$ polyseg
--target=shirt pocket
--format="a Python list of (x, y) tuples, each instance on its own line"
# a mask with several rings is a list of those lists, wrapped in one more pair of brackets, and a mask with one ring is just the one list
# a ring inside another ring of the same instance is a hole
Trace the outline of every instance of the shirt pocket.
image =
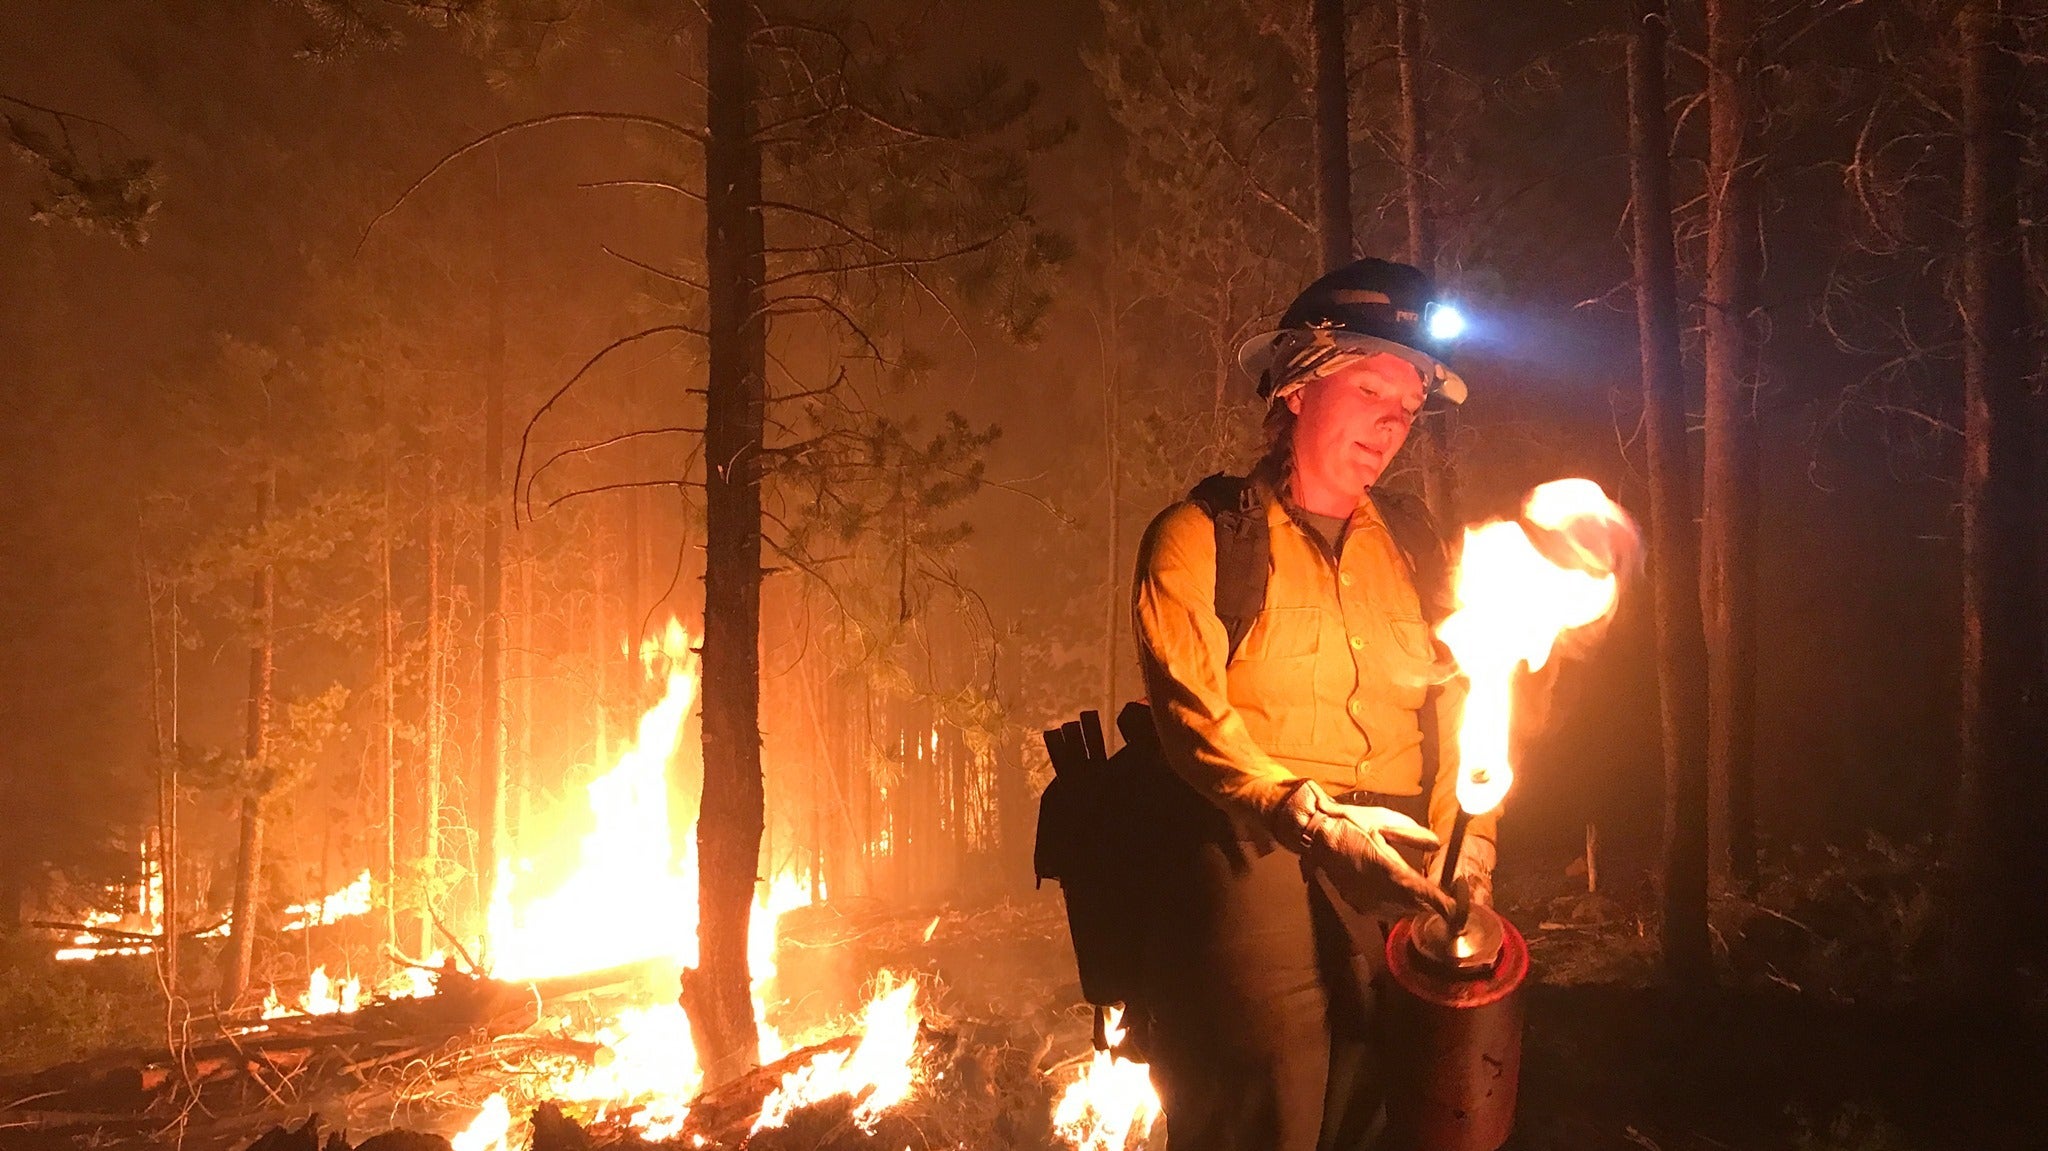
[(1324, 615), (1318, 607), (1293, 607), (1262, 610), (1249, 630), (1229, 671), (1230, 698), (1253, 737), (1269, 753), (1280, 754), (1315, 746), (1316, 665)]
[(1386, 620), (1392, 642), (1389, 673), (1394, 687), (1394, 696), (1401, 707), (1411, 710), (1420, 709), (1437, 673), (1434, 642), (1430, 627), (1418, 612), (1412, 614), (1397, 610), (1387, 615)]
[(1239, 648), (1236, 659), (1240, 661), (1270, 661), (1312, 656), (1318, 653), (1323, 614), (1317, 606), (1263, 609), (1254, 619)]

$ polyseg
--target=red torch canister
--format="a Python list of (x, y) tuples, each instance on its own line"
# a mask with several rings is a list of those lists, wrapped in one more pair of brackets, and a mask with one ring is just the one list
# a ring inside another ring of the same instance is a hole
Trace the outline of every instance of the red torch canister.
[(1386, 1147), (1393, 1151), (1496, 1151), (1506, 1142), (1514, 1122), (1524, 1011), (1520, 990), (1528, 971), (1528, 946), (1514, 926), (1488, 907), (1472, 907), (1458, 930), (1432, 911), (1396, 923), (1385, 941), (1390, 990), (1385, 1005), (1390, 1031)]

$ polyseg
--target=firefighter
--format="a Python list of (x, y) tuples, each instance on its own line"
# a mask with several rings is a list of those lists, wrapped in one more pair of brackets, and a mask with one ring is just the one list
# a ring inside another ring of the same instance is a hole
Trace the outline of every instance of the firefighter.
[[(1330, 272), (1300, 293), (1275, 331), (1248, 342), (1239, 357), (1267, 404), (1265, 455), (1236, 488), (1238, 518), (1265, 542), (1246, 575), (1240, 524), (1224, 525), (1231, 497), (1196, 495), (1161, 512), (1142, 539), (1134, 592), (1135, 633), (1154, 720), (1171, 769), (1224, 816), (1156, 851), (1155, 871), (1166, 894), (1145, 951), (1144, 1044), (1164, 1104), (1171, 1151), (1301, 1151), (1372, 1146), (1381, 1112), (1376, 1061), (1384, 1055), (1374, 1042), (1374, 975), (1383, 962), (1382, 924), (1424, 907), (1450, 912), (1449, 899), (1420, 866), (1455, 816), (1455, 770), (1434, 732), (1453, 732), (1460, 695), (1430, 629), (1449, 607), (1442, 542), (1414, 505), (1373, 489), (1426, 409), (1463, 400), (1466, 388), (1429, 335), (1436, 303), (1430, 278), (1411, 266), (1367, 258)], [(1495, 821), (1483, 816), (1471, 825), (1454, 887), (1489, 903)], [(1245, 581), (1264, 586), (1243, 614), (1226, 607)]]

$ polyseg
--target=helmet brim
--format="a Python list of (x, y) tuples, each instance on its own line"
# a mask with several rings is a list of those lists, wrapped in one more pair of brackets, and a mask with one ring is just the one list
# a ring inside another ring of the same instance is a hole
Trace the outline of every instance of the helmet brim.
[(1361, 355), (1381, 352), (1394, 355), (1412, 364), (1422, 374), (1428, 399), (1456, 405), (1464, 403), (1469, 393), (1464, 380), (1445, 363), (1425, 352), (1391, 340), (1337, 329), (1309, 329), (1291, 328), (1264, 333), (1242, 343), (1237, 355), (1239, 366), (1256, 381), (1291, 359), (1308, 344), (1326, 339), (1343, 351)]

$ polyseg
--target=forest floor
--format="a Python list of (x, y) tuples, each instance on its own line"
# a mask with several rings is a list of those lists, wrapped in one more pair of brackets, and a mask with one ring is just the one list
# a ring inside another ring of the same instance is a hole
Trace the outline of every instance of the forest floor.
[[(1714, 921), (1722, 974), (1714, 991), (1686, 995), (1659, 985), (1650, 888), (1588, 894), (1559, 868), (1544, 882), (1503, 883), (1503, 909), (1528, 937), (1532, 959), (1516, 1134), (1509, 1151), (2015, 1151), (2043, 1146), (2031, 1104), (2048, 1069), (2048, 1015), (2037, 983), (2001, 987), (1995, 1003), (1965, 1003), (1927, 975), (1933, 939), (1925, 852), (1875, 840), (1853, 852), (1831, 851), (1779, 868), (1754, 900), (1720, 899)], [(850, 1138), (845, 1116), (826, 1116), (754, 1139), (756, 1150), (959, 1145), (977, 1151), (1039, 1151), (1053, 1146), (1049, 1115), (1056, 1092), (1089, 1055), (1090, 1014), (1082, 1002), (1056, 887), (1032, 895), (972, 905), (907, 911), (851, 900), (786, 915), (777, 981), (790, 997), (770, 1021), (789, 1034), (858, 1010), (880, 970), (920, 979), (942, 1076), (875, 1134)], [(335, 1100), (310, 1100), (239, 1120), (236, 1138), (200, 1142), (239, 1147), (263, 1124), (296, 1121), (318, 1108), (336, 1119)], [(53, 1141), (10, 1130), (0, 1098), (0, 1148), (110, 1145), (119, 1139)], [(454, 1108), (437, 1121), (416, 1112), (410, 1122), (452, 1131), (467, 1115)]]

